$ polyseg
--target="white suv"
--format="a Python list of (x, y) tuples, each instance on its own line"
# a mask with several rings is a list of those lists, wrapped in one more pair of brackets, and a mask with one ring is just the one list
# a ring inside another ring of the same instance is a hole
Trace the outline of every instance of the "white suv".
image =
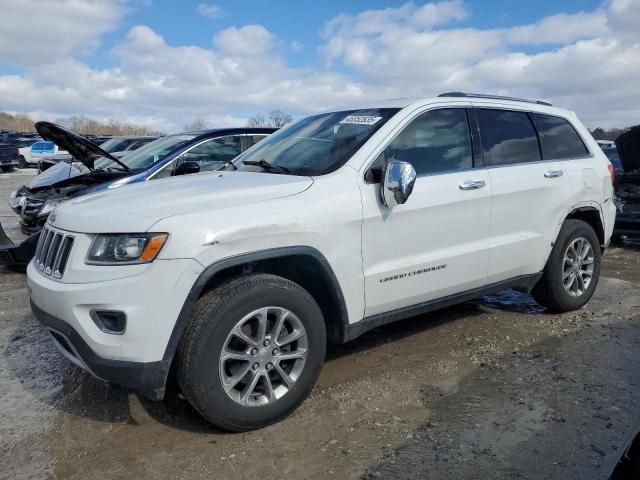
[(161, 180), (82, 197), (58, 207), (49, 219), (27, 274), (34, 314), (47, 328), (64, 355), (99, 378), (131, 387), (154, 400), (163, 398), (169, 370), (175, 367), (178, 384), (188, 401), (209, 421), (233, 432), (256, 428), (278, 421), (294, 410), (310, 392), (323, 365), (326, 342), (346, 342), (374, 327), (507, 288), (531, 291), (536, 300), (554, 312), (581, 308), (590, 298), (599, 279), (601, 254), (611, 235), (615, 217), (610, 164), (593, 138), (573, 113), (540, 102), (450, 92), (437, 98), (393, 101), (306, 117), (267, 138), (219, 171), (206, 175)]

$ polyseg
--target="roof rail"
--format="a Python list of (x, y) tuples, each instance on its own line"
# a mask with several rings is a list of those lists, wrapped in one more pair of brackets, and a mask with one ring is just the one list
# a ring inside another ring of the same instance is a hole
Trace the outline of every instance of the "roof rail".
[(500, 100), (515, 101), (520, 102), (537, 104), (541, 105), (552, 106), (552, 104), (548, 102), (539, 100), (532, 100), (513, 97), (505, 96), (472, 93), (456, 92), (441, 93), (438, 97), (465, 97), (472, 98), (491, 99)]

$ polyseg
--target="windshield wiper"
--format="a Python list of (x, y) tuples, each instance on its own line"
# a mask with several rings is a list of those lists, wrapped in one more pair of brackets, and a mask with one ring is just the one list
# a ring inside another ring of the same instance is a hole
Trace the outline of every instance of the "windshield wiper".
[(243, 161), (244, 166), (245, 165), (262, 167), (261, 168), (271, 173), (286, 174), (290, 173), (289, 169), (285, 167), (273, 165), (265, 160), (263, 159), (258, 161)]

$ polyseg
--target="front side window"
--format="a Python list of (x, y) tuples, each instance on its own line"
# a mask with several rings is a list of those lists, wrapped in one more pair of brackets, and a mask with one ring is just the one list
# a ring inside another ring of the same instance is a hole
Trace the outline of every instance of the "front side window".
[[(336, 170), (349, 160), (367, 140), (400, 109), (394, 108), (354, 110), (328, 113), (307, 117), (271, 135), (239, 157), (233, 164), (240, 170), (285, 173), (295, 175), (324, 175)], [(262, 168), (256, 164), (269, 165)]]
[(227, 136), (209, 140), (195, 147), (181, 155), (178, 160), (176, 166), (178, 166), (182, 163), (187, 162), (194, 162), (198, 164), (201, 172), (217, 170), (232, 160), (239, 155), (241, 150), (240, 143), (240, 136)]
[(157, 179), (166, 178), (174, 175), (177, 168), (181, 165), (187, 162), (197, 163), (200, 172), (216, 171), (239, 155), (240, 152), (241, 136), (228, 136), (208, 140), (194, 147), (181, 155), (152, 177), (152, 179)]
[(466, 110), (461, 108), (441, 109), (426, 112), (411, 122), (391, 143), (384, 151), (384, 159), (398, 159), (412, 164), (418, 175), (429, 174), (472, 168), (473, 162), (471, 142)]
[(485, 165), (500, 165), (524, 163), (542, 160), (536, 132), (528, 114), (524, 112), (493, 109), (477, 109), (477, 115)]
[(532, 116), (540, 137), (543, 158), (546, 160), (584, 157), (589, 153), (581, 138), (571, 124), (565, 119), (558, 117), (549, 115), (534, 113)]

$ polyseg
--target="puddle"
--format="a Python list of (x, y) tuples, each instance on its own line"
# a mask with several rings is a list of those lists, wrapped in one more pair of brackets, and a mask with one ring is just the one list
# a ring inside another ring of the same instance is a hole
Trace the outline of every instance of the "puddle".
[(541, 313), (545, 311), (545, 308), (536, 303), (531, 295), (513, 290), (504, 290), (492, 295), (488, 295), (481, 298), (475, 303), (497, 309), (511, 312), (526, 313)]

